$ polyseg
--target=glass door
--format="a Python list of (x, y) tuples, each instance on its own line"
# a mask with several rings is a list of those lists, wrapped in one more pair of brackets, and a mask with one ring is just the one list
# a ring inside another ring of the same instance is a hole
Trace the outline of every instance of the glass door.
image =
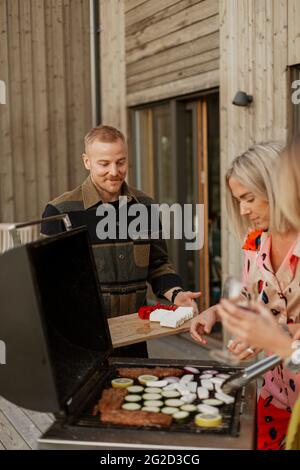
[[(133, 110), (131, 123), (134, 160), (131, 180), (141, 189), (154, 197), (158, 203), (179, 203), (183, 209), (185, 203), (194, 205), (191, 222), (194, 232), (197, 227), (204, 232), (204, 247), (200, 250), (186, 250), (186, 240), (167, 239), (169, 255), (186, 288), (192, 290), (201, 290), (203, 295), (200, 301), (200, 311), (218, 301), (221, 287), (220, 186), (219, 137), (219, 101), (218, 92), (189, 99), (176, 99), (160, 104)], [(196, 204), (204, 204), (204, 220), (202, 227), (196, 216)]]

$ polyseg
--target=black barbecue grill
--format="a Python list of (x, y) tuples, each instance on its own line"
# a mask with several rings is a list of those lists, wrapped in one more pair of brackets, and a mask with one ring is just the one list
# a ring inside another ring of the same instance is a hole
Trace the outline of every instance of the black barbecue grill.
[[(168, 428), (168, 432), (185, 432), (199, 434), (207, 433), (218, 434), (225, 434), (233, 436), (238, 436), (239, 432), (239, 418), (242, 400), (242, 391), (238, 390), (235, 394), (235, 403), (233, 404), (222, 406), (222, 424), (216, 428), (204, 428), (198, 427), (194, 424), (193, 420), (196, 413), (192, 414), (190, 419), (185, 423), (178, 423), (174, 421), (172, 423)], [(80, 414), (76, 423), (78, 426), (95, 427), (106, 429), (110, 427), (118, 429), (124, 429), (124, 426), (116, 425), (109, 425), (100, 421), (99, 416), (93, 416), (93, 410), (100, 397), (103, 390), (103, 383), (100, 383), (98, 389), (96, 388), (94, 394)], [(114, 363), (109, 370), (106, 378), (104, 387), (109, 388), (112, 379), (118, 376), (117, 369), (120, 367), (136, 367), (136, 365), (129, 364), (125, 365), (121, 363), (119, 364)], [(219, 373), (235, 373), (236, 369), (227, 368), (214, 364), (214, 370), (218, 369)], [(198, 369), (203, 372), (211, 367), (211, 363), (204, 367), (203, 363)], [(135, 426), (136, 429), (145, 430), (143, 429), (153, 430), (153, 427), (147, 426)], [(148, 373), (151, 374), (151, 368), (148, 360), (148, 364), (149, 369)], [(186, 366), (186, 361), (181, 364)], [(140, 385), (137, 381), (134, 385)], [(196, 404), (201, 403), (200, 399)], [(158, 427), (157, 429), (158, 433), (160, 430)], [(178, 362), (175, 363), (178, 367)]]
[[(235, 392), (235, 404), (222, 406), (223, 424), (217, 428), (207, 429), (196, 427), (192, 419), (184, 423), (173, 423), (167, 428), (155, 428), (148, 426), (125, 426), (101, 423), (99, 416), (93, 416), (92, 412), (104, 389), (110, 386), (111, 379), (117, 376), (117, 367), (141, 367), (150, 369), (155, 366), (166, 367), (184, 367), (188, 361), (120, 358), (111, 358), (112, 345), (93, 258), (90, 248), (87, 231), (83, 229), (77, 229), (59, 235), (34, 242), (6, 252), (0, 257), (1, 339), (7, 343), (7, 364), (0, 367), (0, 394), (20, 406), (34, 410), (55, 413), (57, 420), (39, 440), (39, 448), (137, 448), (241, 448), (250, 449), (254, 447), (256, 398), (255, 387), (252, 383)], [(201, 370), (213, 369), (232, 374), (242, 368), (198, 361), (188, 362)]]

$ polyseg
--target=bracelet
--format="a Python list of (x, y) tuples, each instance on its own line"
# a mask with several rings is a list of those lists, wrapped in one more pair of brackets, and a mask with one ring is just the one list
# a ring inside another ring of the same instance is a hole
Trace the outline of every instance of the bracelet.
[(184, 289), (180, 288), (176, 289), (172, 292), (171, 300), (172, 305), (173, 304), (176, 297), (178, 293), (183, 292), (184, 292)]

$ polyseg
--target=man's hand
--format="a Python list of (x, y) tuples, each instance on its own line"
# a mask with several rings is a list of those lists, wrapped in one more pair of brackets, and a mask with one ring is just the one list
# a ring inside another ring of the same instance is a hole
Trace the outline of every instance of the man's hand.
[[(196, 303), (194, 299), (195, 299), (199, 298), (202, 294), (201, 292), (181, 291), (176, 296), (174, 301), (174, 305), (178, 306), (182, 306), (193, 307), (193, 312), (194, 316), (198, 314), (198, 308)], [(164, 297), (168, 299), (171, 302), (173, 290), (179, 289), (179, 287), (175, 287), (164, 293)]]
[(207, 340), (202, 336), (205, 334), (210, 334), (212, 328), (217, 321), (217, 317), (215, 309), (215, 306), (213, 306), (204, 311), (199, 315), (195, 317), (192, 321), (190, 329), (190, 333), (193, 339), (197, 342), (203, 344), (207, 344)]
[(197, 292), (185, 291), (183, 292), (179, 292), (176, 296), (174, 301), (174, 305), (178, 306), (182, 306), (193, 307), (193, 310), (194, 316), (198, 314), (198, 307), (194, 299), (198, 298), (202, 295), (201, 292)]

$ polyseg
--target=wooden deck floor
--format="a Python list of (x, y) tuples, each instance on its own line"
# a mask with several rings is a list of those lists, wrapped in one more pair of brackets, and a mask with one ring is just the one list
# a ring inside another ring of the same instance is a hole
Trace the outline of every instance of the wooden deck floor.
[[(33, 450), (37, 448), (37, 440), (39, 436), (47, 430), (54, 420), (54, 415), (27, 410), (17, 407), (0, 396), (0, 450)], [(188, 359), (199, 360), (205, 360), (209, 358), (207, 350), (199, 346), (190, 340), (186, 334), (178, 336), (171, 336), (154, 340), (148, 342), (149, 357), (156, 358)]]

